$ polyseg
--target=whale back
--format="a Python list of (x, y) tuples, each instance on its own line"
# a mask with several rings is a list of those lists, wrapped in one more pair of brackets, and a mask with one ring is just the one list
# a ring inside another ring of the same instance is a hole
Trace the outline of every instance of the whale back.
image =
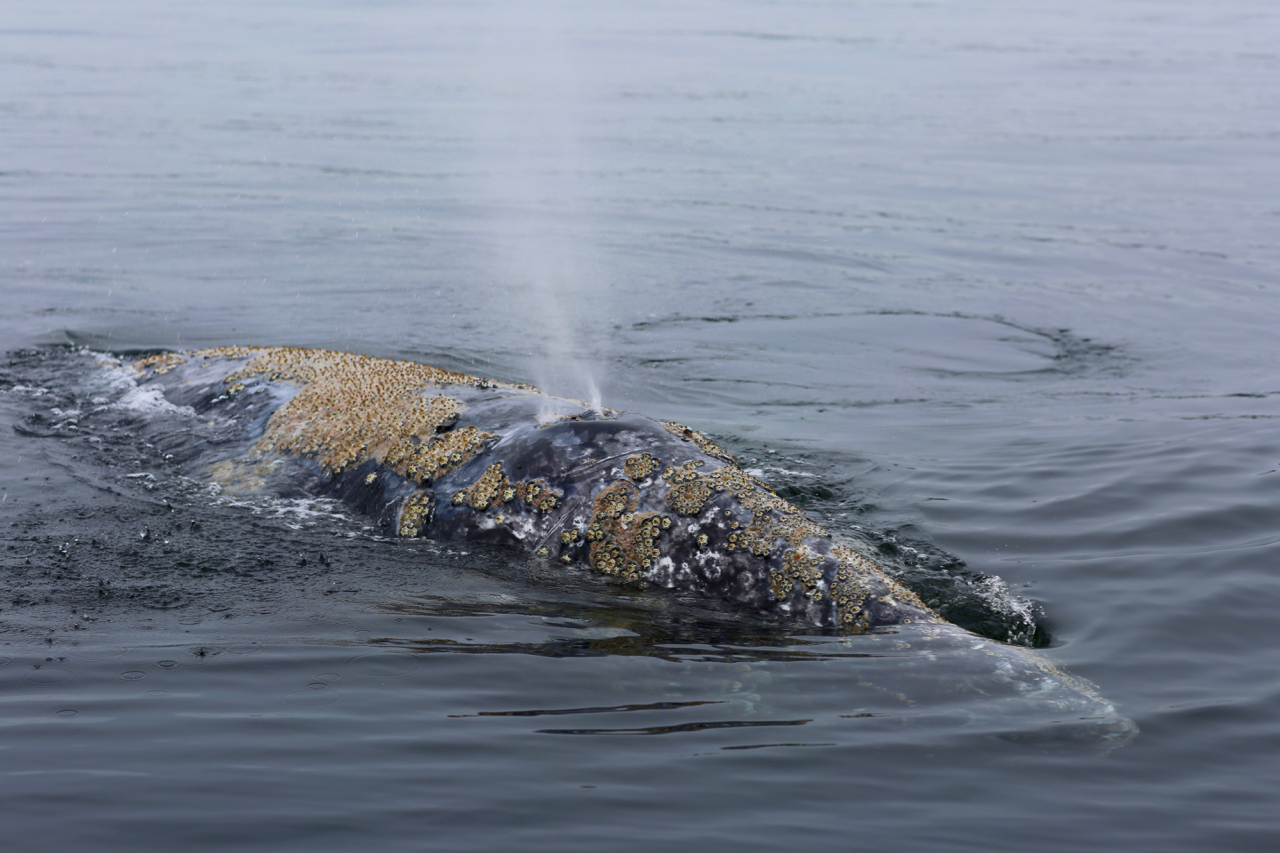
[(141, 386), (157, 388), (171, 405), (188, 407), (205, 422), (223, 424), (222, 437), (189, 461), (195, 473), (232, 491), (301, 492), (328, 494), (379, 520), (399, 536), (490, 541), (517, 546), (540, 558), (589, 567), (622, 583), (706, 595), (852, 632), (905, 623), (937, 624), (942, 621), (918, 598), (856, 549), (841, 543), (695, 429), (630, 413), (592, 409), (578, 401), (549, 397), (530, 385), (499, 382), (405, 361), (311, 349), (230, 347), (185, 353), (163, 353), (129, 364)]

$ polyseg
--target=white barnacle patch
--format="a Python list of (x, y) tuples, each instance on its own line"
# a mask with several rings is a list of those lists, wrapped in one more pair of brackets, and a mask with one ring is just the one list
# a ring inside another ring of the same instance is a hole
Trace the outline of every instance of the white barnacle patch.
[(646, 580), (666, 588), (674, 588), (677, 584), (677, 580), (680, 574), (673, 560), (669, 557), (664, 555), (658, 559), (645, 575)]
[(521, 541), (536, 536), (537, 532), (537, 527), (532, 518), (527, 515), (523, 515), (512, 519), (509, 528), (516, 539)]
[(708, 566), (716, 566), (722, 559), (722, 555), (713, 550), (707, 549), (701, 549), (694, 553), (693, 557), (700, 569), (706, 570)]

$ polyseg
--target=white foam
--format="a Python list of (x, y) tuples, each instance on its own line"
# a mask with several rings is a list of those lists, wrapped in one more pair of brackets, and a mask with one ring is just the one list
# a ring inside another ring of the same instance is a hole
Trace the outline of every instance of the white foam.
[(161, 389), (157, 386), (139, 387), (135, 386), (114, 403), (112, 407), (151, 416), (166, 414), (192, 418), (196, 418), (196, 412), (189, 406), (179, 406), (171, 403), (164, 397)]
[(35, 397), (43, 396), (50, 393), (49, 389), (41, 387), (31, 386), (16, 384), (7, 389), (5, 393), (24, 394)]
[(256, 515), (283, 520), (290, 529), (298, 530), (315, 526), (323, 522), (337, 521), (348, 525), (353, 521), (346, 507), (341, 502), (328, 498), (276, 498), (260, 496), (249, 497), (233, 496), (226, 493), (214, 483), (205, 487), (216, 505), (248, 509)]
[(772, 475), (781, 475), (782, 478), (802, 478), (813, 479), (819, 475), (808, 472), (796, 471), (776, 466), (764, 466), (766, 467), (745, 468), (743, 472), (759, 480), (766, 481)]

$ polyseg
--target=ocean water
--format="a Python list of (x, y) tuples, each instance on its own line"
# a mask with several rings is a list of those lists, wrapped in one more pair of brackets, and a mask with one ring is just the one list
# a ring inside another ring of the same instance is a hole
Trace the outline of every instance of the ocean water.
[[(1278, 467), (1280, 262), (1280, 10), (1262, 0), (1065, 2), (248, 3), (107, 2), (15, 5), (0, 22), (0, 609), (0, 785), (6, 850), (782, 850), (1273, 850), (1280, 752)], [(189, 477), (129, 426), (141, 417), (91, 371), (92, 353), (283, 343), (412, 359), (696, 426), (839, 536), (862, 542), (961, 624), (1026, 645), (1096, 689), (1140, 730), (1126, 742), (1076, 736), (1027, 706), (961, 694), (975, 656), (920, 647), (908, 633), (846, 638), (611, 583), (465, 543), (398, 542), (341, 507), (320, 501), (236, 499)]]

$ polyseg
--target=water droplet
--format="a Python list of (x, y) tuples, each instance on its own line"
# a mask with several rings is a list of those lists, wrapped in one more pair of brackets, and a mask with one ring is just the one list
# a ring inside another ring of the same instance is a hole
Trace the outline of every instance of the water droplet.
[(70, 718), (78, 715), (80, 711), (73, 709), (63, 709), (56, 712), (56, 716), (64, 718)]
[(41, 686), (49, 686), (63, 684), (69, 682), (75, 678), (76, 674), (69, 670), (57, 667), (33, 667), (33, 671), (24, 676), (23, 680), (30, 684)]
[(120, 674), (120, 678), (127, 680), (138, 680), (146, 677), (146, 673), (138, 670), (130, 670), (132, 671), (127, 671)]

